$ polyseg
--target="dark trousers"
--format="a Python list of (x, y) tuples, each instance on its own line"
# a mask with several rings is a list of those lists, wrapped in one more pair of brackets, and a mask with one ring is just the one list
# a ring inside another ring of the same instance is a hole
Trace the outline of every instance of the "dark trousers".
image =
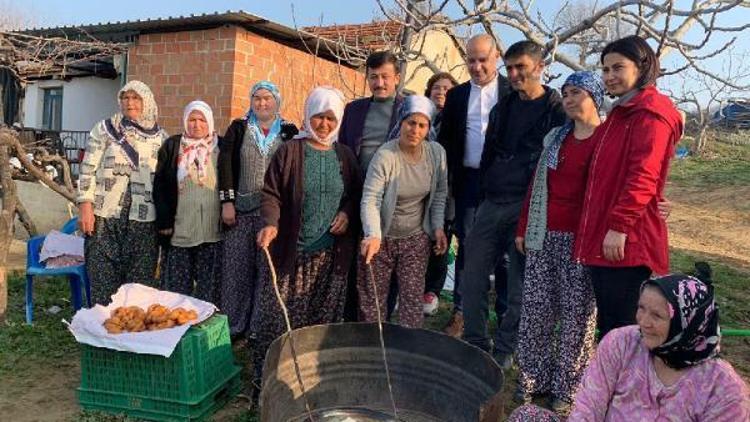
[(608, 267), (590, 266), (591, 277), (598, 310), (597, 327), (599, 331), (599, 339), (603, 338), (611, 330), (619, 327), (636, 324), (635, 316), (637, 309), (641, 284), (651, 276), (651, 270), (646, 266), (629, 267)]
[[(458, 242), (458, 252), (456, 257), (453, 294), (454, 304), (454, 311), (462, 311), (462, 281), (465, 277), (466, 245), (466, 238), (475, 223), (481, 195), (479, 190), (480, 182), (479, 169), (464, 168), (464, 183), (462, 189), (456, 191), (455, 204), (455, 232)], [(496, 293), (495, 308), (497, 319), (501, 318), (508, 308), (507, 289), (507, 258), (501, 255), (496, 261), (494, 272)]]
[(507, 308), (501, 322), (498, 318), (498, 327), (495, 337), (495, 353), (510, 354), (515, 350), (520, 315), (522, 284), (525, 259), (516, 249), (514, 244), (516, 228), (523, 201), (504, 204), (498, 204), (485, 199), (478, 209), (475, 223), (466, 239), (466, 252), (465, 279), (462, 286), (464, 313), (464, 340), (489, 352), (491, 343), (488, 332), (488, 295), (490, 288), (489, 276), (497, 263), (506, 253), (508, 257), (507, 286)]

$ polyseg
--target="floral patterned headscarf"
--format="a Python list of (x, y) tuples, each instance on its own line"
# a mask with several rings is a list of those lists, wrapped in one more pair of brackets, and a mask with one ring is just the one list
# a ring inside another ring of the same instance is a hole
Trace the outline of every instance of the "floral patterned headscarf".
[(648, 286), (656, 287), (664, 296), (668, 302), (669, 314), (671, 319), (669, 333), (666, 341), (661, 345), (653, 349), (651, 353), (661, 358), (671, 368), (680, 369), (695, 365), (717, 356), (719, 351), (720, 331), (718, 321), (718, 308), (714, 299), (714, 291), (709, 276), (703, 282), (697, 278), (682, 274), (673, 274), (644, 282), (641, 290)]

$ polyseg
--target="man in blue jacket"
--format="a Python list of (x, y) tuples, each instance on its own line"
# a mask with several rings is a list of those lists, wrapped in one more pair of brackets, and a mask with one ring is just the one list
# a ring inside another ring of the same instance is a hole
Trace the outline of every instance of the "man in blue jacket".
[[(364, 177), (367, 171), (370, 161), (379, 147), (386, 142), (391, 131), (397, 122), (398, 110), (404, 98), (396, 93), (400, 78), (398, 59), (394, 54), (388, 51), (379, 51), (369, 55), (366, 61), (366, 78), (372, 96), (355, 100), (346, 105), (338, 138), (339, 142), (351, 148), (357, 158)], [(356, 259), (350, 271), (345, 310), (345, 321), (356, 321), (358, 312), (357, 305), (358, 297), (356, 289)], [(393, 309), (395, 298), (395, 290), (391, 289), (392, 294), (390, 298), (389, 308)]]

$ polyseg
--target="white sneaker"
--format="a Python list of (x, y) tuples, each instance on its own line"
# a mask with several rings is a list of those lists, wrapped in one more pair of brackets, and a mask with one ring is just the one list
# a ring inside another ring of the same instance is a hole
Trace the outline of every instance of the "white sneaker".
[(434, 315), (438, 312), (439, 304), (439, 300), (437, 295), (432, 292), (424, 293), (423, 300), (423, 313), (428, 316)]

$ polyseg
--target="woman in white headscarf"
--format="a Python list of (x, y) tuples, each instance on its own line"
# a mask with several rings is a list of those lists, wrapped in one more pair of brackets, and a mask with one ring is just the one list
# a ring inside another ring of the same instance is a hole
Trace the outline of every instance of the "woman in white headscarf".
[(121, 284), (133, 282), (145, 284), (154, 284), (158, 253), (156, 230), (154, 224), (156, 212), (152, 197), (152, 180), (157, 162), (157, 153), (167, 135), (157, 124), (158, 110), (152, 93), (148, 86), (139, 81), (130, 81), (118, 93), (120, 110), (110, 118), (100, 122), (91, 130), (84, 158), (81, 164), (76, 199), (79, 209), (79, 226), (86, 237), (85, 248), (86, 264), (91, 286), (92, 302), (105, 305)]
[[(437, 255), (445, 254), (448, 245), (444, 229), (444, 220), (447, 191), (446, 153), (438, 142), (427, 142), (435, 109), (433, 103), (425, 96), (413, 95), (405, 99), (399, 113), (399, 123), (389, 141), (378, 149), (368, 168), (361, 201), (361, 214), (364, 236), (361, 246), (362, 261), (359, 266), (358, 285), (360, 319), (369, 322), (377, 320), (378, 313), (385, 315), (387, 298), (393, 274), (397, 280), (399, 303), (399, 324), (412, 328), (421, 328), (423, 321), (423, 309), (422, 302), (428, 258), (432, 250)], [(372, 281), (367, 265), (372, 267)], [(373, 287), (373, 281), (377, 286), (377, 292)]]
[(219, 139), (215, 133), (212, 109), (204, 101), (193, 101), (185, 107), (183, 115), (183, 134), (169, 137), (159, 151), (159, 157), (155, 176), (153, 193), (157, 214), (156, 223), (165, 253), (162, 262), (162, 288), (213, 302), (217, 301), (220, 263), (220, 204), (217, 183), (217, 163)]
[[(344, 98), (340, 91), (327, 87), (317, 87), (309, 94), (305, 106), (304, 130), (295, 139), (282, 144), (274, 156), (266, 174), (262, 200), (261, 213), (265, 226), (258, 235), (258, 247), (270, 249), (278, 276), (279, 288), (294, 328), (317, 324), (338, 322), (342, 320), (349, 265), (356, 248), (355, 230), (360, 195), (361, 179), (357, 161), (350, 149), (336, 141), (344, 106)], [(259, 377), (264, 355), (271, 342), (285, 331), (285, 323), (270, 279), (266, 277), (261, 281), (250, 327), (257, 343), (254, 347), (256, 376)]]

